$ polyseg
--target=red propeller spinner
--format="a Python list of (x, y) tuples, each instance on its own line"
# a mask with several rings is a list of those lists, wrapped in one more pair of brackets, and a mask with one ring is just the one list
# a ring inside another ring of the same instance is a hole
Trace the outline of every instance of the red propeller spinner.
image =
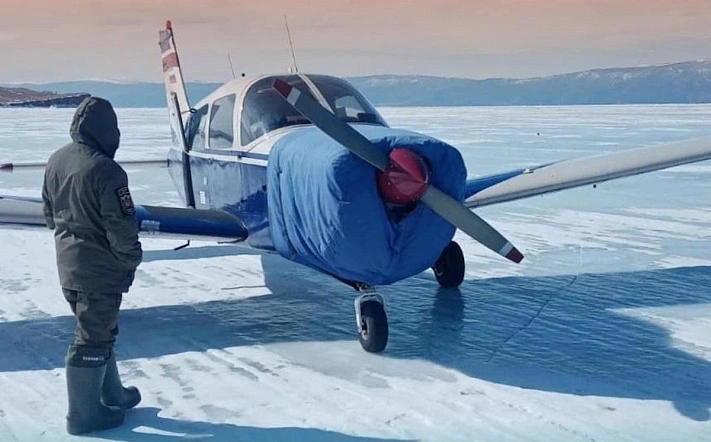
[(411, 150), (404, 148), (395, 148), (390, 153), (388, 157), (389, 161), (384, 171), (378, 171), (377, 176), (377, 186), (383, 198), (388, 202), (393, 204), (404, 205), (419, 201), (422, 196), (426, 191), (429, 183), (430, 173), (427, 165), (423, 158)]

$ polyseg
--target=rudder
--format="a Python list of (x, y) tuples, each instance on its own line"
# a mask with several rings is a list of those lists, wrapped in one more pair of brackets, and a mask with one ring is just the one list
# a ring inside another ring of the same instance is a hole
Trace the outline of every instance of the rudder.
[(182, 190), (181, 195), (187, 207), (195, 207), (189, 158), (189, 147), (186, 142), (184, 122), (190, 112), (190, 108), (173, 33), (171, 21), (167, 21), (165, 30), (159, 30), (159, 45), (161, 53), (163, 73), (172, 139), (174, 145), (180, 152), (179, 167), (170, 167), (171, 175), (176, 184), (182, 183)]
[(185, 114), (189, 112), (190, 107), (186, 92), (184, 81), (177, 50), (175, 43), (171, 21), (167, 21), (165, 30), (159, 31), (159, 44), (161, 51), (162, 63), (167, 99), (170, 105), (172, 95), (176, 101), (181, 114)]

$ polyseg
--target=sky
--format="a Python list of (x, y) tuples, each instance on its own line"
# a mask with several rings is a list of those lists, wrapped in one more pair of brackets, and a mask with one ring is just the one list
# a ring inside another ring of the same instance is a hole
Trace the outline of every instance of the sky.
[(237, 73), (285, 72), (292, 63), (284, 19), (287, 15), (299, 70), (345, 76), (380, 74), (412, 74), (470, 78), (514, 77), (525, 78), (598, 68), (650, 65), (711, 58), (711, 0), (310, 0), (306, 1), (268, 0), (0, 0), (0, 83), (106, 79), (122, 81), (162, 81), (157, 36), (166, 19), (172, 20), (185, 78), (189, 81), (226, 81), (232, 77), (228, 54)]

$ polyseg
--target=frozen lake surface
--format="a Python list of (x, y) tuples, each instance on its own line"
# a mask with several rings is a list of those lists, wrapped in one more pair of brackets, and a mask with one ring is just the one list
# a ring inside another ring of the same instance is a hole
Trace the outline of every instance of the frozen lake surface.
[[(96, 434), (95, 438), (124, 441), (204, 440), (211, 441), (371, 441), (392, 440), (485, 441), (710, 441), (711, 431), (711, 161), (606, 183), (476, 210), (527, 255), (521, 266), (509, 263), (459, 233), (456, 238), (465, 250), (468, 274), (459, 291), (440, 290), (430, 271), (382, 289), (391, 325), (390, 345), (382, 355), (365, 354), (356, 340), (353, 313), (354, 292), (326, 276), (273, 255), (261, 255), (239, 247), (204, 243), (174, 252), (175, 241), (143, 239), (145, 258), (131, 292), (125, 296), (117, 352), (125, 381), (142, 389), (144, 401), (128, 415), (124, 427)], [(585, 107), (381, 108), (390, 125), (423, 132), (460, 147), (472, 177), (546, 162), (711, 134), (711, 106), (595, 106)], [(73, 331), (73, 319), (58, 287), (51, 232), (0, 230), (0, 437), (1, 441), (74, 440), (65, 434), (66, 397), (63, 359)], [(0, 160), (41, 161), (69, 140), (70, 109), (0, 109)], [(118, 109), (123, 142), (117, 159), (164, 158), (170, 140), (165, 109)], [(165, 170), (129, 170), (130, 185), (137, 203), (176, 205), (179, 201)], [(39, 196), (41, 173), (25, 172), (0, 176), (0, 194)]]

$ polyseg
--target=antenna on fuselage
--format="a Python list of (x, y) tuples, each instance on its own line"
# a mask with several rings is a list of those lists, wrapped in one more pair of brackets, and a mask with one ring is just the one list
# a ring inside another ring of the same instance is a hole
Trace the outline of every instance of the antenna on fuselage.
[(293, 62), (293, 65), (294, 71), (298, 73), (298, 68), (296, 60), (294, 48), (289, 28), (287, 16), (285, 14), (284, 16), (285, 24), (289, 43)]
[(228, 52), (228, 55), (227, 55), (231, 71), (233, 79), (235, 79), (236, 78), (230, 54)]

